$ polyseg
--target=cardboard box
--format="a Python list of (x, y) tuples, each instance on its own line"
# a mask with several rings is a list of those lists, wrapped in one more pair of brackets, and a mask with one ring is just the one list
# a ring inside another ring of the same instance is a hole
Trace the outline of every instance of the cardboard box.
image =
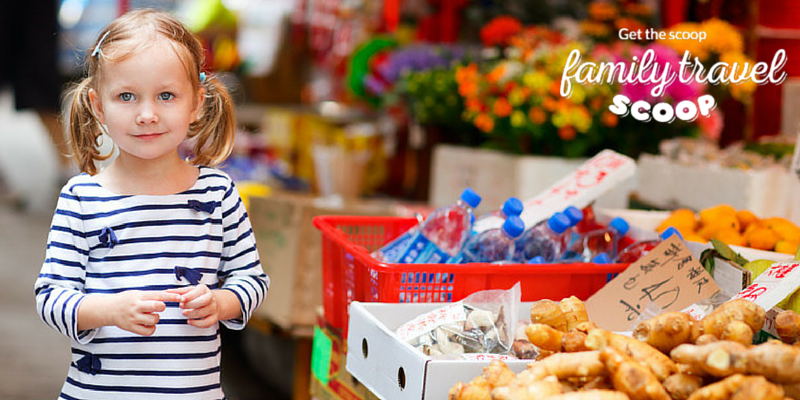
[[(459, 381), (468, 382), (480, 374), (490, 361), (439, 360), (431, 359), (407, 343), (399, 340), (393, 332), (402, 324), (422, 314), (440, 307), (442, 303), (407, 303), (401, 304), (352, 302), (349, 308), (350, 317), (348, 333), (347, 370), (378, 398), (386, 400), (429, 399), (446, 399), (448, 390)], [(533, 360), (514, 360), (505, 362), (516, 373), (521, 372)], [(520, 319), (530, 319), (530, 307), (532, 303), (522, 303), (520, 310)]]
[(700, 166), (679, 164), (664, 157), (645, 154), (638, 159), (639, 173), (638, 198), (648, 204), (663, 208), (685, 207), (697, 210), (721, 204), (728, 204), (737, 209), (746, 209), (759, 216), (776, 216), (788, 218), (796, 223), (800, 222), (800, 213), (797, 212), (793, 195), (797, 193), (798, 179), (781, 166), (760, 170), (747, 170), (710, 165)]
[(381, 201), (333, 202), (309, 196), (277, 192), (268, 197), (251, 197), (249, 212), (263, 269), (270, 276), (271, 284), (266, 299), (256, 311), (256, 315), (267, 319), (284, 329), (300, 336), (310, 337), (316, 321), (315, 309), (322, 305), (321, 234), (312, 224), (313, 217), (320, 215), (394, 215), (394, 203)]
[[(465, 187), (470, 187), (482, 197), (482, 201), (476, 212), (480, 214), (498, 209), (508, 197), (514, 196), (524, 200), (538, 195), (582, 165), (588, 159), (570, 159), (555, 157), (513, 155), (491, 150), (448, 145), (437, 145), (434, 149), (431, 172), (430, 195), (429, 202), (436, 207), (452, 204), (458, 198)], [(629, 195), (636, 186), (636, 176), (596, 199), (598, 206), (612, 208), (627, 208)]]
[(314, 332), (311, 369), (310, 390), (312, 396), (318, 400), (369, 400), (378, 399), (371, 392), (346, 370), (346, 344), (336, 332), (323, 326), (317, 326)]

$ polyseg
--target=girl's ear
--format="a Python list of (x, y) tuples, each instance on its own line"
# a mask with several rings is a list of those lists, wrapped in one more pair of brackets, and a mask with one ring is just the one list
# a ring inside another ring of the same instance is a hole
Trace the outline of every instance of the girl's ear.
[(206, 88), (200, 88), (197, 93), (197, 97), (195, 102), (195, 106), (192, 112), (192, 116), (191, 120), (196, 120), (199, 115), (204, 103), (206, 92)]
[(91, 103), (92, 109), (93, 112), (101, 124), (106, 124), (102, 103), (98, 94), (94, 89), (90, 88), (88, 91), (89, 98)]

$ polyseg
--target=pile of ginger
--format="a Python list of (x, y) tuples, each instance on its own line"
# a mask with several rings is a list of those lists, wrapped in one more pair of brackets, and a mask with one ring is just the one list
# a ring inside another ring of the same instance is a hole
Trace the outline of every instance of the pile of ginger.
[(782, 341), (774, 340), (752, 346), (753, 333), (760, 331), (765, 321), (765, 311), (760, 306), (743, 299), (728, 301), (699, 321), (682, 312), (665, 313), (638, 324), (631, 337), (601, 329), (589, 320), (583, 303), (574, 296), (561, 301), (541, 300), (531, 307), (531, 324), (524, 329), (528, 339), (539, 348), (539, 356), (517, 375), (499, 360), (484, 368), (483, 373), (467, 383), (459, 382), (450, 389), (447, 400), (626, 400), (707, 400), (800, 399), (800, 315), (792, 311), (784, 311), (776, 317), (776, 329)]

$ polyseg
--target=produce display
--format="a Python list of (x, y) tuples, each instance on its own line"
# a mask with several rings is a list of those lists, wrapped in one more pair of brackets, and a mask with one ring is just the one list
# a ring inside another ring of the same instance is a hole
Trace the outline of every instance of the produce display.
[(722, 204), (695, 212), (684, 208), (675, 210), (657, 227), (657, 231), (662, 232), (670, 227), (677, 229), (685, 240), (705, 243), (713, 238), (730, 245), (743, 246), (761, 250), (773, 251), (788, 254), (795, 254), (800, 243), (800, 228), (791, 221), (780, 217), (760, 218), (747, 210), (737, 210), (728, 205)]
[(501, 361), (494, 361), (469, 383), (459, 382), (449, 390), (448, 400), (619, 399), (643, 400), (656, 399), (673, 400), (760, 399), (777, 399), (800, 398), (800, 346), (795, 345), (800, 337), (800, 315), (790, 310), (780, 313), (776, 319), (776, 327), (782, 340), (773, 340), (752, 346), (753, 333), (761, 330), (765, 322), (765, 310), (746, 299), (726, 301), (699, 321), (681, 312), (665, 313), (636, 325), (632, 337), (600, 329), (585, 317), (585, 308), (571, 301), (573, 307), (565, 311), (555, 301), (543, 300), (533, 304), (531, 311), (532, 323), (525, 328), (529, 340), (541, 349), (537, 361), (530, 363), (525, 371), (515, 374)]

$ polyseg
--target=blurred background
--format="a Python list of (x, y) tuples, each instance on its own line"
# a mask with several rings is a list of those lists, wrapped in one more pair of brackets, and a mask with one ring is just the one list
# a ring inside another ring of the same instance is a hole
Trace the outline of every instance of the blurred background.
[[(234, 154), (223, 167), (235, 180), (246, 200), (266, 270), (275, 285), (253, 322), (242, 332), (223, 331), (223, 383), (229, 399), (294, 398), (369, 398), (369, 393), (343, 370), (343, 344), (332, 333), (322, 333), (319, 233), (311, 226), (311, 217), (319, 214), (411, 215), (453, 202), (466, 185), (485, 197), (479, 211), (497, 209), (511, 195), (524, 199), (539, 192), (601, 150), (611, 149), (638, 160), (638, 175), (597, 201), (601, 205), (614, 208), (699, 209), (724, 202), (760, 215), (780, 216), (800, 223), (800, 211), (792, 201), (800, 186), (790, 168), (800, 115), (800, 4), (790, 0), (85, 0), (11, 2), (0, 19), (7, 28), (0, 48), (0, 399), (43, 399), (57, 397), (66, 372), (69, 342), (37, 320), (32, 288), (43, 259), (48, 227), (59, 189), (78, 170), (70, 160), (58, 114), (63, 107), (59, 92), (70, 82), (83, 76), (82, 61), (98, 32), (117, 15), (142, 6), (173, 12), (201, 38), (206, 50), (206, 70), (220, 76), (229, 85), (237, 104), (238, 134)], [(607, 111), (613, 96), (619, 92), (634, 100), (657, 101), (649, 95), (650, 86), (612, 83), (576, 87), (570, 99), (557, 93), (568, 51), (577, 48), (586, 60), (627, 60), (652, 48), (660, 59), (677, 65), (685, 49), (691, 51), (707, 68), (717, 62), (770, 62), (778, 50), (785, 49), (788, 61), (783, 69), (790, 77), (782, 85), (738, 85), (673, 84), (659, 100), (671, 104), (712, 93), (719, 105), (708, 119), (645, 124)], [(619, 40), (620, 29), (707, 32), (707, 40)], [(736, 175), (734, 179), (705, 181), (688, 192), (686, 178), (721, 171)], [(317, 347), (319, 335), (333, 335)], [(103, 151), (114, 151), (107, 139)], [(755, 179), (757, 186), (740, 185)]]

